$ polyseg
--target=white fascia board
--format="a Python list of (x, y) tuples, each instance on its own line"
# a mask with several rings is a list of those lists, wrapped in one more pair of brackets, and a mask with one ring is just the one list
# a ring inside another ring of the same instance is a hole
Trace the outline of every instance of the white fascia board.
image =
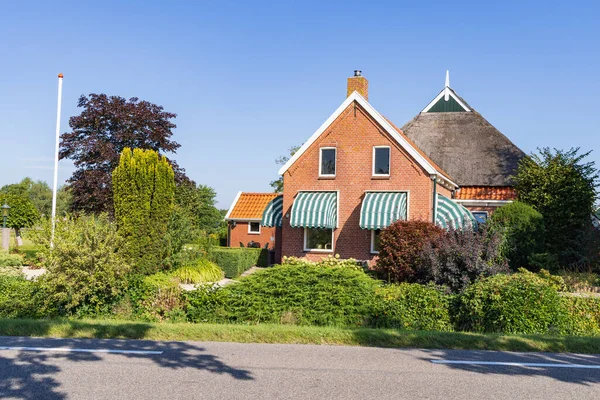
[(467, 107), (453, 92), (450, 88), (445, 88), (421, 111), (421, 113), (425, 113), (429, 111), (438, 101), (443, 98), (447, 92), (466, 112), (471, 112), (472, 110)]
[(239, 191), (236, 196), (227, 213), (224, 218), (225, 220), (229, 220), (230, 215), (235, 207), (242, 193), (242, 191)]
[(514, 201), (510, 200), (479, 200), (459, 199), (451, 199), (454, 201), (464, 206), (500, 206), (512, 203)]
[(459, 186), (454, 182), (445, 176), (441, 174), (433, 174), (430, 176), (433, 180), (434, 177), (438, 179), (437, 183), (444, 187), (445, 187), (450, 190), (454, 190), (459, 188)]
[(391, 124), (368, 103), (366, 99), (355, 90), (320, 127), (309, 139), (279, 171), (279, 175), (283, 175), (297, 160), (324, 132), (343, 111), (354, 101), (355, 101), (378, 123), (383, 127), (386, 132), (395, 139), (398, 144), (406, 150), (413, 159), (425, 169), (428, 174), (433, 175), (441, 175), (408, 141), (401, 136)]

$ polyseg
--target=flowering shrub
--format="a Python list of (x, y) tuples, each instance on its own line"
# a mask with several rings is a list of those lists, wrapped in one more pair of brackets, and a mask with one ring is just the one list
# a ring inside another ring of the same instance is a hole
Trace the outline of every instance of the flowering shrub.
[(304, 266), (331, 267), (331, 268), (338, 267), (342, 267), (358, 269), (363, 269), (362, 264), (357, 260), (352, 258), (346, 259), (341, 259), (338, 253), (335, 256), (329, 255), (327, 257), (323, 257), (320, 261), (311, 261), (301, 258), (290, 256), (284, 256), (282, 262), (283, 265)]

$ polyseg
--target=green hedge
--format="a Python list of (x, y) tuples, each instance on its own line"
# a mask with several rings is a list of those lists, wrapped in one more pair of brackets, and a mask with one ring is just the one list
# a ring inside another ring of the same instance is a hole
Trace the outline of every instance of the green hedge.
[(569, 324), (567, 333), (574, 335), (584, 335), (588, 336), (593, 335), (600, 335), (600, 297), (582, 297), (571, 295), (564, 295), (563, 300), (569, 315)]
[(268, 250), (256, 248), (239, 248), (215, 247), (210, 249), (208, 257), (211, 261), (217, 264), (224, 272), (227, 278), (237, 278), (244, 272), (254, 266), (264, 267), (268, 267)]

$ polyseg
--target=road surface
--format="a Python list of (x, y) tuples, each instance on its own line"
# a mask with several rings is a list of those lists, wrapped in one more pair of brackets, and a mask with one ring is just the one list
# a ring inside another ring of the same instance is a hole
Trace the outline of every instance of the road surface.
[(251, 344), (190, 342), (162, 342), (125, 340), (43, 339), (0, 337), (0, 398), (35, 399), (357, 399), (600, 399), (600, 355), (483, 352), (478, 351), (410, 350), (332, 346)]

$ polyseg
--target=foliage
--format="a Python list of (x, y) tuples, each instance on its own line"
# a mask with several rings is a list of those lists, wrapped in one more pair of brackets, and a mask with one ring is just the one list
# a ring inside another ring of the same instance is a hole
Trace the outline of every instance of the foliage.
[(237, 248), (215, 247), (210, 250), (210, 252), (207, 258), (219, 266), (224, 271), (226, 278), (237, 278), (244, 272), (254, 266), (264, 267), (268, 266), (268, 251), (264, 249), (254, 248)]
[[(216, 297), (208, 296), (205, 289), (190, 297), (198, 296), (191, 302), (194, 311), (188, 314), (191, 321), (231, 322), (242, 323), (282, 323), (304, 325), (335, 326), (361, 326), (372, 307), (377, 282), (361, 271), (350, 268), (332, 268), (307, 265), (282, 265), (257, 272), (241, 280), (236, 284), (229, 285), (221, 289), (215, 289)], [(203, 306), (203, 301), (208, 301), (207, 305)]]
[(33, 226), (39, 218), (39, 214), (33, 203), (26, 197), (21, 195), (5, 194), (0, 194), (0, 205), (6, 204), (10, 206), (9, 213), (7, 220), (7, 227), (15, 229), (16, 236), (20, 236), (20, 229)]
[(167, 269), (175, 266), (178, 258), (178, 254), (182, 252), (186, 243), (192, 241), (196, 241), (200, 233), (194, 225), (191, 217), (179, 205), (175, 204), (169, 220), (164, 242), (164, 264)]
[(476, 332), (488, 332), (521, 333), (527, 334), (566, 333), (568, 322), (568, 315), (564, 303), (554, 285), (549, 281), (529, 272), (510, 275), (498, 275), (480, 280), (466, 289), (458, 299), (457, 309), (455, 317), (458, 329)]
[[(119, 154), (126, 148), (148, 149), (160, 153), (173, 153), (181, 146), (170, 139), (176, 126), (172, 121), (177, 114), (164, 111), (163, 107), (134, 97), (128, 100), (118, 96), (108, 96), (104, 94), (90, 94), (89, 97), (82, 95), (78, 101), (78, 107), (83, 109), (80, 115), (71, 117), (69, 121), (71, 132), (61, 134), (60, 159), (67, 158), (73, 160), (76, 170), (69, 180), (72, 193), (74, 210), (96, 213), (104, 211), (112, 212), (113, 199), (111, 174), (119, 162)], [(169, 161), (175, 171), (177, 182), (185, 182), (189, 180), (175, 162)]]
[(173, 170), (166, 157), (161, 157), (154, 150), (133, 149), (125, 148), (122, 153), (119, 164), (113, 173), (113, 182), (115, 217), (119, 233), (126, 241), (125, 251), (138, 271), (144, 274), (156, 272), (161, 265), (165, 254), (165, 238), (173, 209), (175, 184)]
[(421, 281), (426, 277), (420, 276), (419, 271), (416, 270), (416, 266), (420, 263), (421, 254), (426, 245), (430, 243), (437, 238), (443, 235), (444, 231), (431, 223), (423, 221), (410, 220), (412, 221), (396, 221), (386, 228), (382, 230), (379, 237), (380, 245), (379, 257), (374, 269), (381, 276), (390, 281), (397, 282), (414, 282)]
[(569, 316), (567, 333), (573, 335), (583, 335), (588, 336), (593, 335), (597, 336), (600, 335), (600, 298), (596, 297), (564, 296), (563, 300)]
[(47, 291), (46, 303), (50, 306), (56, 306), (62, 315), (78, 315), (107, 313), (109, 308), (123, 293), (126, 288), (125, 276), (131, 270), (121, 251), (124, 242), (117, 233), (115, 225), (111, 223), (105, 213), (96, 217), (92, 216), (68, 217), (57, 220), (53, 245), (51, 249), (50, 242), (51, 223), (47, 220), (40, 230), (35, 231), (33, 239), (41, 246), (40, 254), (47, 272), (38, 279)]
[(531, 206), (522, 202), (516, 201), (499, 208), (493, 213), (488, 224), (491, 230), (498, 232), (502, 235), (503, 241), (501, 250), (504, 257), (506, 257), (512, 270), (515, 270), (520, 267), (528, 267), (532, 269), (528, 259), (533, 255), (544, 251), (544, 242), (545, 230), (543, 216)]
[(195, 263), (182, 266), (172, 272), (172, 275), (177, 278), (183, 283), (192, 284), (208, 283), (220, 281), (224, 276), (223, 271), (214, 263), (205, 259), (198, 259)]
[(484, 226), (481, 231), (474, 231), (469, 229), (459, 230), (450, 230), (435, 238), (432, 243), (426, 243), (425, 247), (418, 260), (418, 269), (421, 283), (432, 281), (439, 285), (444, 285), (454, 292), (460, 292), (478, 278), (508, 272), (508, 266), (506, 261), (500, 254), (500, 248), (501, 238), (497, 233), (491, 232)]
[(344, 267), (358, 269), (362, 271), (363, 267), (360, 262), (352, 258), (346, 259), (341, 259), (338, 253), (334, 256), (330, 255), (322, 258), (318, 261), (311, 261), (301, 258), (290, 256), (283, 256), (282, 264), (287, 265), (292, 265), (299, 266), (306, 265), (322, 267)]
[(370, 319), (370, 325), (374, 327), (393, 328), (405, 330), (427, 330), (450, 331), (452, 328), (449, 311), (449, 297), (445, 295), (436, 287), (416, 284), (403, 283), (399, 285), (389, 285), (379, 289), (376, 303)]
[(34, 283), (26, 280), (21, 276), (4, 276), (0, 275), (0, 317), (5, 318), (31, 318), (40, 317), (41, 308), (38, 303), (40, 299), (38, 292), (38, 286)]
[(0, 251), (0, 267), (15, 267), (24, 265), (24, 261), (23, 256), (22, 256), (18, 254), (9, 254), (8, 252), (4, 251)]
[[(28, 197), (37, 209), (39, 214), (43, 216), (50, 216), (52, 205), (52, 190), (46, 182), (39, 180), (34, 182), (31, 178), (27, 177), (22, 179), (20, 183), (6, 185), (0, 188), (0, 193)], [(61, 186), (57, 192), (57, 208), (56, 212), (58, 216), (63, 216), (69, 211), (71, 198), (70, 193), (67, 186)]]
[(196, 186), (192, 181), (191, 183), (178, 185), (175, 191), (175, 199), (176, 203), (187, 216), (195, 229), (209, 233), (215, 233), (220, 232), (221, 228), (225, 225), (225, 221), (219, 210), (215, 207), (216, 201), (216, 193), (214, 189), (204, 185), (200, 185)]
[(589, 245), (588, 234), (591, 229), (591, 221), (590, 217), (597, 194), (597, 187), (599, 176), (593, 162), (584, 162), (589, 153), (579, 154), (579, 149), (571, 149), (567, 151), (545, 148), (540, 150), (538, 154), (533, 154), (520, 162), (515, 179), (515, 186), (520, 201), (529, 204), (542, 214), (547, 228), (545, 238), (546, 251), (558, 255), (560, 264), (565, 265), (581, 261), (586, 255)]
[[(289, 150), (289, 156), (284, 155), (279, 157), (274, 162), (279, 165), (285, 165), (294, 154), (299, 150), (301, 146), (292, 146)], [(274, 192), (279, 193), (283, 192), (283, 176), (280, 176), (278, 179), (271, 182), (270, 185), (274, 190)]]
[(600, 277), (598, 274), (591, 272), (583, 272), (561, 271), (560, 275), (566, 285), (566, 289), (570, 292), (591, 292), (600, 289)]
[(188, 320), (195, 323), (218, 322), (228, 321), (226, 307), (230, 294), (217, 285), (200, 285), (195, 290), (184, 292), (183, 295), (185, 307), (184, 310)]
[(129, 279), (129, 288), (126, 295), (119, 307), (124, 307), (123, 303), (128, 304), (132, 314), (138, 319), (150, 321), (177, 320), (183, 312), (182, 293), (178, 279), (163, 272), (160, 272), (153, 275), (146, 276), (138, 275), (132, 275)]

